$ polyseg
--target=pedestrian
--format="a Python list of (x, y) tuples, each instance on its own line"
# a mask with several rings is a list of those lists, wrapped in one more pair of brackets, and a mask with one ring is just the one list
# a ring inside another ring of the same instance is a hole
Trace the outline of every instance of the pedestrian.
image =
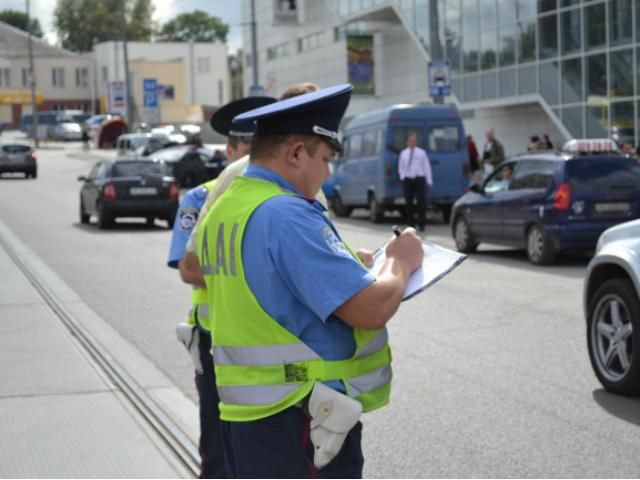
[(88, 127), (83, 125), (82, 130), (81, 139), (82, 143), (82, 147), (84, 151), (88, 151), (90, 147), (89, 142), (90, 139), (88, 133)]
[(405, 215), (407, 224), (411, 227), (416, 227), (416, 222), (420, 231), (423, 232), (426, 224), (426, 197), (433, 184), (431, 167), (429, 159), (425, 150), (417, 146), (417, 134), (411, 131), (406, 138), (406, 148), (400, 153), (398, 163), (398, 171), (399, 177), (403, 184), (404, 195), (405, 199)]
[(213, 309), (213, 347), (224, 432), (225, 454), (230, 475), (237, 478), (353, 478), (362, 476), (361, 423), (357, 420), (361, 409), (368, 411), (384, 406), (389, 400), (391, 373), (386, 324), (400, 304), (409, 275), (422, 264), (422, 243), (412, 228), (391, 239), (386, 248), (387, 259), (377, 280), (344, 243), (314, 196), (329, 173), (328, 164), (340, 148), (337, 131), (349, 101), (352, 85), (342, 85), (295, 97), (236, 117), (236, 121), (256, 121), (256, 134), (252, 141), (251, 165), (215, 203), (198, 229), (198, 252)]
[(554, 147), (553, 144), (550, 139), (548, 134), (543, 134), (544, 149), (549, 150), (553, 150)]
[(479, 156), (478, 152), (477, 147), (473, 139), (472, 135), (467, 135), (466, 141), (471, 173), (471, 183), (480, 183), (482, 179), (482, 174), (478, 179), (478, 172), (480, 171)]
[(486, 135), (487, 140), (483, 148), (483, 156), (482, 161), (485, 177), (491, 173), (497, 165), (504, 161), (504, 150), (502, 144), (496, 139), (494, 130), (491, 128), (487, 130)]
[(530, 152), (536, 151), (542, 149), (541, 147), (541, 143), (540, 138), (536, 135), (530, 136), (530, 140), (527, 146), (527, 151)]
[[(195, 381), (199, 399), (200, 440), (201, 468), (200, 478), (226, 478), (222, 440), (220, 416), (218, 406), (219, 400), (215, 385), (215, 375), (212, 357), (210, 352), (211, 342), (207, 303), (206, 286), (199, 276), (191, 274), (185, 264), (185, 247), (198, 218), (199, 212), (216, 180), (212, 180), (190, 190), (183, 196), (176, 216), (177, 220), (174, 225), (168, 259), (168, 267), (179, 269), (182, 280), (192, 285), (192, 305), (186, 323), (179, 324), (177, 328), (178, 337), (185, 345), (193, 358), (195, 369)], [(233, 116), (276, 101), (270, 97), (249, 97), (231, 102), (218, 110), (212, 117), (210, 122), (213, 129), (224, 135), (230, 135), (229, 128)], [(249, 146), (248, 142), (232, 141), (240, 137), (247, 138), (252, 134), (253, 126), (247, 123), (243, 131), (234, 132), (227, 146), (227, 153), (234, 159), (247, 154)]]

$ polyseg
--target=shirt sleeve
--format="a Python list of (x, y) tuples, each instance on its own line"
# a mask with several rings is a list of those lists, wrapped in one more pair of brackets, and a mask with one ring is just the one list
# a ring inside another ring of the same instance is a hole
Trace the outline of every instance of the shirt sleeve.
[(424, 160), (424, 164), (426, 179), (428, 184), (433, 184), (432, 171), (432, 170), (429, 158), (427, 152), (426, 154), (426, 150), (422, 149), (422, 152)]
[(173, 228), (167, 264), (171, 268), (178, 268), (178, 261), (184, 257), (186, 246), (192, 231), (196, 224), (200, 209), (200, 204), (194, 190), (189, 190), (184, 196), (179, 206)]
[(407, 164), (406, 156), (405, 154), (406, 150), (402, 150), (399, 155), (398, 164), (398, 172), (399, 178), (402, 182), (403, 181), (405, 176), (406, 176), (406, 162)]
[[(269, 243), (269, 250), (276, 270), (292, 293), (324, 322), (338, 308), (352, 297), (375, 281), (375, 277), (354, 258), (323, 214), (300, 199), (291, 197), (263, 205), (270, 210), (269, 230), (276, 233), (274, 240)], [(286, 202), (286, 208), (278, 205)]]

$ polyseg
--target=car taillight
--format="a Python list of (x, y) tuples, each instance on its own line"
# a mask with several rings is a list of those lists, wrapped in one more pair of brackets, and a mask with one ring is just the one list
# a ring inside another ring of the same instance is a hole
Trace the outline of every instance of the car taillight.
[(31, 155), (31, 156), (34, 161), (37, 157), (37, 153), (36, 152), (32, 152)]
[(107, 183), (104, 187), (103, 193), (104, 195), (104, 199), (107, 200), (115, 200), (117, 199), (117, 195), (115, 187), (113, 183)]
[(169, 194), (170, 199), (173, 200), (178, 200), (179, 196), (179, 190), (176, 183), (172, 183), (170, 187)]
[(553, 208), (557, 210), (568, 210), (570, 207), (570, 186), (566, 183), (562, 183), (558, 188), (555, 194), (554, 203)]

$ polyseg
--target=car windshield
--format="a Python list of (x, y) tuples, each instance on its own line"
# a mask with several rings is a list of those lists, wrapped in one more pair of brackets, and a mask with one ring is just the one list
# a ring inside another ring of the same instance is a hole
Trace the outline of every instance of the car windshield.
[(134, 161), (130, 162), (117, 162), (113, 165), (112, 172), (112, 177), (150, 176), (159, 176), (168, 175), (168, 170), (163, 164), (155, 162), (141, 161)]
[(24, 153), (30, 150), (30, 147), (25, 145), (5, 145), (1, 147), (4, 152), (9, 154)]
[(640, 191), (640, 166), (634, 158), (620, 157), (591, 157), (568, 160), (568, 172), (571, 191), (577, 193), (587, 193), (607, 191)]

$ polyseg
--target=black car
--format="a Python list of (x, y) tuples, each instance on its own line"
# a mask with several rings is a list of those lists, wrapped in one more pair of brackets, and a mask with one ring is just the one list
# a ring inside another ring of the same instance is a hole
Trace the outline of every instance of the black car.
[(79, 210), (81, 223), (88, 224), (91, 215), (95, 213), (98, 227), (103, 228), (110, 226), (117, 217), (144, 217), (149, 225), (153, 224), (156, 218), (164, 219), (172, 229), (179, 201), (179, 190), (176, 182), (167, 166), (163, 163), (147, 160), (115, 159), (117, 160), (102, 160), (94, 166), (87, 177), (81, 175), (78, 180), (84, 182), (80, 192), (80, 205)]
[(215, 161), (213, 159), (214, 152), (209, 149), (195, 145), (184, 144), (184, 145), (174, 146), (153, 152), (149, 157), (155, 161), (162, 162), (169, 166), (180, 187), (190, 188), (217, 177), (223, 167)]
[[(601, 233), (611, 226), (640, 217), (640, 165), (635, 159), (620, 155), (609, 140), (574, 140), (568, 143), (577, 148), (560, 153), (544, 152), (519, 155), (504, 162), (480, 185), (472, 185), (471, 190), (454, 204), (451, 223), (452, 231), (458, 251), (473, 252), (480, 242), (498, 243), (526, 249), (530, 261), (535, 264), (547, 264), (552, 262), (557, 252), (565, 250), (593, 251)], [(598, 147), (595, 151), (588, 149), (590, 145)]]
[(0, 146), (0, 174), (7, 172), (15, 172), (24, 173), (25, 178), (37, 178), (37, 154), (29, 145), (21, 144), (4, 144)]

